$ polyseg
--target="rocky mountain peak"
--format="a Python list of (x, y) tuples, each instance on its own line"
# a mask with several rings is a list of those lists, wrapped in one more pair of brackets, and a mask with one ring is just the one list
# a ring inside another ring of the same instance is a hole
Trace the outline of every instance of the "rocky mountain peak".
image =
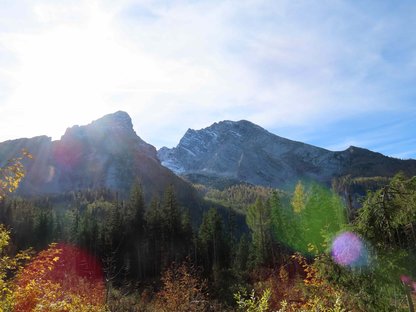
[(391, 176), (399, 170), (405, 169), (410, 172), (416, 171), (416, 161), (405, 162), (384, 156), (359, 147), (351, 146), (345, 151), (335, 152), (300, 142), (290, 140), (271, 133), (259, 126), (245, 120), (235, 121), (224, 120), (200, 130), (189, 129), (176, 147), (171, 149), (165, 148), (159, 150), (158, 156), (164, 166), (196, 183), (210, 183), (215, 180), (227, 180), (283, 188), (292, 187), (299, 179), (316, 180), (329, 184), (333, 178), (342, 175), (365, 176), (370, 175)]
[(127, 113), (123, 111), (117, 111), (117, 112), (109, 114), (106, 115), (92, 122), (91, 125), (106, 127), (114, 129), (123, 129), (129, 131), (133, 130), (133, 126), (131, 118), (128, 113)]
[(71, 127), (67, 129), (62, 139), (64, 139), (69, 136), (70, 137), (74, 137), (81, 138), (92, 132), (104, 134), (114, 133), (121, 134), (126, 134), (130, 136), (137, 136), (133, 128), (132, 120), (129, 115), (125, 112), (121, 111), (116, 112), (111, 114), (108, 114), (94, 121), (89, 124), (84, 126), (80, 126), (76, 125)]
[(224, 121), (216, 122), (210, 126), (199, 130), (188, 129), (176, 148), (188, 148), (198, 146), (202, 149), (206, 146), (212, 144), (224, 143), (226, 141), (231, 144), (236, 141), (246, 140), (252, 138), (265, 135), (266, 136), (271, 134), (266, 130), (255, 124), (245, 120), (235, 121), (226, 120)]
[(224, 120), (213, 124), (214, 128), (216, 126), (226, 128), (233, 128), (249, 130), (259, 130), (266, 131), (266, 130), (259, 126), (249, 121), (245, 120), (234, 121), (228, 120)]
[(86, 125), (82, 126), (75, 125), (67, 129), (65, 133), (57, 144), (72, 145), (76, 144), (77, 145), (81, 144), (87, 147), (98, 146), (113, 154), (123, 153), (123, 151), (132, 149), (138, 151), (136, 152), (147, 154), (148, 156), (157, 160), (156, 149), (151, 145), (147, 143), (138, 136), (134, 130), (131, 118), (128, 113), (122, 111), (118, 111), (112, 114), (108, 114)]
[(233, 131), (238, 133), (242, 135), (243, 134), (257, 132), (268, 133), (266, 130), (259, 126), (249, 121), (245, 120), (235, 121), (226, 120), (218, 122), (217, 122), (206, 128), (199, 130), (202, 131), (210, 131), (215, 132), (218, 134), (222, 133), (226, 134), (228, 132)]
[(134, 130), (131, 118), (126, 112), (118, 111), (112, 114), (108, 114), (86, 125), (78, 125), (68, 128), (60, 140), (53, 141), (45, 136), (28, 139), (21, 139), (0, 143), (0, 163), (18, 155), (21, 149), (25, 148), (33, 155), (33, 159), (26, 162), (27, 175), (19, 188), (19, 193), (24, 195), (49, 194), (56, 194), (76, 190), (103, 188), (111, 189), (127, 195), (133, 182), (138, 180), (142, 183), (147, 200), (158, 194), (162, 194), (164, 189), (171, 184), (183, 192), (181, 196), (188, 196), (192, 191), (189, 185), (175, 175), (169, 170), (161, 165), (156, 153), (156, 148), (147, 143), (138, 136)]
[[(284, 177), (273, 172), (282, 172), (283, 168), (287, 167), (285, 163), (281, 158), (291, 153), (296, 154), (299, 159), (303, 156), (304, 148), (308, 149), (309, 157), (320, 157), (327, 153), (323, 150), (313, 147), (308, 148), (306, 144), (282, 138), (271, 133), (259, 126), (245, 120), (235, 121), (224, 120), (200, 130), (189, 129), (176, 147), (171, 149), (164, 148), (158, 151), (158, 156), (162, 164), (181, 175), (193, 175), (218, 176), (229, 179), (240, 180), (255, 184), (257, 183), (273, 185), (290, 175), (296, 176), (285, 170)], [(273, 160), (276, 155), (279, 159)]]
[(360, 150), (364, 150), (365, 149), (355, 146), (351, 145), (344, 151), (352, 153)]

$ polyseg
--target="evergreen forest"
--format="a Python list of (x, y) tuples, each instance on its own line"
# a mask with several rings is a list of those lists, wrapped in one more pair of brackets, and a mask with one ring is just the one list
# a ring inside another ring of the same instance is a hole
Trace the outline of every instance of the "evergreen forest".
[[(75, 191), (57, 195), (23, 198), (13, 195), (25, 173), (21, 160), (31, 155), (26, 154), (11, 160), (1, 168), (0, 192), (0, 311), (295, 311), (414, 311), (416, 269), (415, 265), (416, 247), (416, 178), (399, 173), (390, 179), (354, 179), (346, 177), (335, 180), (331, 187), (313, 182), (299, 181), (291, 192), (257, 186), (236, 185), (220, 190), (196, 185), (203, 207), (200, 218), (191, 217), (191, 207), (178, 201), (174, 186), (168, 187), (162, 196), (145, 201), (140, 180), (133, 184), (129, 196), (123, 197), (108, 189)], [(359, 184), (366, 192), (356, 203), (351, 201), (351, 191)]]

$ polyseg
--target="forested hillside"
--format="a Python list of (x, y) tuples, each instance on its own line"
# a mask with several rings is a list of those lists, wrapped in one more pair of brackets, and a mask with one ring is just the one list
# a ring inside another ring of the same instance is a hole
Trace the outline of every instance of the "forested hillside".
[[(4, 288), (1, 298), (2, 309), (8, 311), (309, 311), (379, 311), (408, 310), (414, 298), (414, 288), (416, 240), (414, 228), (416, 212), (416, 179), (399, 174), (389, 181), (377, 180), (382, 186), (368, 192), (354, 216), (348, 215), (345, 201), (337, 192), (317, 183), (299, 182), (290, 193), (250, 186), (235, 186), (223, 191), (205, 190), (207, 196), (232, 205), (229, 209), (212, 208), (204, 212), (201, 222), (192, 224), (188, 209), (178, 203), (174, 187), (168, 187), (161, 198), (156, 197), (147, 205), (140, 184), (134, 184), (128, 198), (120, 199), (116, 193), (106, 189), (73, 192), (49, 197), (21, 198), (7, 194), (15, 189), (23, 176), (22, 158), (15, 158), (2, 168), (0, 212), (2, 260), (0, 280)], [(236, 227), (237, 214), (244, 215), (248, 231), (242, 234)]]
[(416, 312), (416, 1), (165, 0), (0, 0), (0, 312)]

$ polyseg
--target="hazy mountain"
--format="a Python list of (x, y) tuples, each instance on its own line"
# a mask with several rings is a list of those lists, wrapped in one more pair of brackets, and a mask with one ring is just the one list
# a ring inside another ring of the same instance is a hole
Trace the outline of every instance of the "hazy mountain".
[(148, 201), (154, 195), (159, 196), (169, 184), (173, 184), (179, 196), (183, 200), (190, 200), (194, 191), (190, 185), (161, 165), (154, 147), (141, 139), (133, 129), (131, 119), (127, 113), (121, 111), (105, 116), (85, 126), (75, 126), (68, 128), (60, 140), (52, 141), (50, 137), (43, 136), (27, 139), (18, 139), (0, 143), (0, 161), (4, 162), (19, 153), (22, 148), (26, 148), (33, 156), (33, 160), (26, 160), (27, 175), (19, 188), (18, 193), (28, 195), (53, 194), (76, 190), (100, 188), (108, 188), (124, 194), (128, 193), (133, 182), (136, 178), (142, 184)]
[(188, 130), (175, 148), (170, 149), (163, 147), (158, 152), (158, 156), (164, 166), (194, 182), (219, 186), (241, 182), (281, 188), (289, 188), (300, 179), (311, 179), (330, 184), (332, 178), (349, 174), (353, 176), (391, 176), (401, 170), (413, 175), (416, 175), (416, 160), (401, 160), (392, 158), (364, 149), (352, 146), (342, 152), (335, 152), (307, 144), (279, 137), (248, 121), (243, 120), (238, 122), (228, 121), (222, 121), (200, 130)]
[(18, 154), (22, 148), (28, 149), (35, 159), (26, 161), (27, 175), (19, 189), (20, 194), (36, 195), (43, 194), (55, 194), (75, 190), (100, 188), (105, 187), (127, 195), (133, 181), (137, 179), (141, 182), (148, 200), (154, 195), (159, 196), (170, 183), (174, 185), (182, 201), (189, 201), (193, 196), (194, 191), (190, 185), (173, 173), (184, 176), (192, 181), (207, 185), (222, 186), (244, 182), (252, 184), (283, 188), (289, 188), (300, 179), (314, 179), (329, 184), (333, 178), (349, 174), (353, 176), (391, 176), (400, 170), (412, 175), (416, 175), (416, 160), (401, 160), (388, 157), (361, 148), (351, 147), (344, 151), (336, 152), (279, 137), (248, 121), (223, 121), (198, 131), (189, 129), (176, 147), (171, 149), (163, 148), (157, 152), (155, 148), (141, 139), (133, 129), (131, 119), (127, 113), (119, 111), (105, 116), (87, 125), (68, 128), (60, 140), (52, 141), (50, 137), (43, 136), (13, 140), (0, 143), (0, 163)]

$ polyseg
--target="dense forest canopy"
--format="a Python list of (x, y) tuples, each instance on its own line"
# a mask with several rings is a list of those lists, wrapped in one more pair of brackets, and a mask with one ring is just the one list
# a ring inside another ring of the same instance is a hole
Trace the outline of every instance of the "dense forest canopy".
[[(1, 306), (4, 311), (386, 311), (412, 309), (416, 273), (414, 263), (416, 252), (415, 218), (416, 214), (416, 177), (409, 178), (400, 173), (363, 197), (362, 206), (350, 215), (347, 208), (348, 196), (338, 190), (347, 191), (347, 179), (332, 190), (317, 183), (298, 182), (292, 193), (254, 186), (238, 185), (222, 190), (198, 188), (209, 200), (229, 206), (222, 212), (215, 208), (207, 209), (198, 223), (193, 223), (188, 210), (176, 199), (174, 186), (167, 187), (163, 196), (146, 203), (141, 185), (134, 182), (129, 198), (120, 199), (117, 194), (108, 189), (79, 191), (50, 197), (24, 198), (10, 196), (24, 176), (22, 159), (31, 155), (25, 154), (7, 163), (1, 171), (0, 230), (0, 243), (2, 261), (0, 279), (2, 285)], [(243, 213), (248, 230), (242, 233), (236, 228), (236, 217)]]

